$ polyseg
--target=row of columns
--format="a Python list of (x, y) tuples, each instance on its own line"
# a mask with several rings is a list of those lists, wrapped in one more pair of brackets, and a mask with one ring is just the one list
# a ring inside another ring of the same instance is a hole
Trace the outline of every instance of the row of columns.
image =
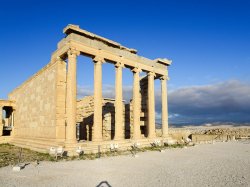
[[(71, 48), (68, 52), (68, 65), (67, 78), (66, 115), (67, 119), (66, 136), (66, 141), (69, 143), (76, 143), (76, 101), (77, 89), (76, 72), (77, 56), (81, 53)], [(93, 59), (94, 65), (94, 120), (92, 132), (92, 141), (102, 141), (102, 73), (102, 63), (105, 62), (103, 58), (97, 56)], [(124, 68), (124, 64), (120, 61), (115, 64), (116, 77), (115, 82), (115, 134), (114, 139), (117, 140), (123, 139), (123, 131), (122, 127), (123, 119), (123, 110), (122, 77), (122, 68)], [(140, 78), (139, 74), (141, 71), (138, 67), (132, 68), (133, 76), (133, 120), (134, 130), (133, 139), (140, 139), (141, 134), (140, 129), (140, 116), (141, 112), (140, 93)], [(154, 85), (154, 81), (155, 75), (153, 72), (149, 72), (148, 75), (148, 138), (155, 138), (155, 106)], [(160, 79), (161, 81), (162, 103), (162, 129), (163, 137), (166, 137), (168, 133), (168, 122), (167, 99), (167, 77), (163, 75)]]

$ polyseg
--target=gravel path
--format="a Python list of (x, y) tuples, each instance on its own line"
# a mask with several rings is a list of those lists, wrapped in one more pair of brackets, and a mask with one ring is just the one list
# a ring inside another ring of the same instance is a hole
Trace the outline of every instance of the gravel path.
[[(29, 186), (33, 187), (40, 186), (56, 186), (60, 187), (69, 186), (71, 187), (76, 186), (86, 187), (103, 186), (128, 186), (132, 187), (135, 186), (193, 186), (250, 186), (250, 141), (244, 142), (233, 142), (209, 144), (205, 144), (187, 148), (179, 149), (169, 149), (164, 152), (153, 152), (139, 153), (137, 158), (129, 156), (122, 156), (112, 157), (95, 160), (72, 161), (52, 163), (53, 162), (43, 162), (37, 167), (30, 164), (23, 170), (19, 172), (13, 172), (11, 167), (0, 168), (0, 187), (11, 186)], [(98, 185), (102, 182), (102, 185)]]

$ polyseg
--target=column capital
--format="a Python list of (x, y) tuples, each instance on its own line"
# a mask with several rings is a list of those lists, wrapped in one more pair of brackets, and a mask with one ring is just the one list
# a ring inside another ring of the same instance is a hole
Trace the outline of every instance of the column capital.
[(160, 80), (169, 80), (169, 77), (165, 75), (163, 76), (162, 77), (161, 75)]
[(119, 61), (115, 63), (115, 67), (118, 68), (124, 68), (124, 66), (125, 68), (124, 63), (121, 62), (123, 61)]
[(124, 57), (123, 56), (119, 56), (121, 57), (117, 58), (115, 65), (116, 68), (120, 68), (118, 67), (124, 68), (125, 67), (124, 64), (123, 60), (124, 62)]
[(98, 64), (101, 63), (105, 63), (105, 61), (103, 57), (98, 55), (93, 58), (93, 62)]
[(148, 72), (148, 75), (151, 76), (156, 77), (156, 74), (153, 72)]
[(141, 68), (135, 67), (134, 68), (130, 70), (134, 73), (139, 73), (143, 70), (139, 69)]
[(76, 50), (75, 48), (71, 48), (67, 51), (68, 57), (75, 57), (80, 55), (80, 51)]
[(56, 59), (56, 61), (63, 62), (61, 61), (65, 61), (59, 56), (57, 56)]

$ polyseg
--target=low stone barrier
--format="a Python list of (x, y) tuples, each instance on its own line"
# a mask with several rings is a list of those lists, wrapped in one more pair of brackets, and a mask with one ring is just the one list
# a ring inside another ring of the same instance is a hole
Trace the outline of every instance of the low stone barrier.
[(192, 142), (199, 143), (204, 142), (219, 141), (228, 141), (235, 140), (235, 136), (233, 135), (212, 135), (208, 134), (210, 135), (206, 134), (191, 134), (191, 136)]

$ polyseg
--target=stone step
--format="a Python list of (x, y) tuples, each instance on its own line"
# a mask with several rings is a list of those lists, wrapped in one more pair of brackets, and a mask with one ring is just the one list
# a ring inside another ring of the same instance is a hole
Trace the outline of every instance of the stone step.
[(16, 138), (11, 141), (11, 143), (17, 146), (30, 149), (36, 151), (46, 153), (50, 152), (49, 151), (50, 147), (54, 147), (63, 146), (65, 150), (66, 151), (67, 151), (70, 156), (76, 155), (76, 148), (80, 146), (81, 146), (85, 154), (94, 153), (98, 153), (98, 147), (100, 144), (100, 151), (103, 152), (110, 151), (110, 145), (113, 144), (118, 144), (119, 146), (118, 150), (131, 150), (134, 143), (140, 143), (140, 147), (146, 147), (151, 146), (151, 145), (156, 139), (164, 141), (162, 140), (164, 139), (157, 137), (153, 139), (151, 139), (145, 138), (137, 140), (133, 140), (131, 139), (115, 141), (115, 140), (96, 142), (82, 142), (70, 144), (66, 144), (63, 142), (56, 142), (42, 139), (32, 139)]
[(0, 136), (0, 144), (7, 143), (11, 143), (9, 142), (13, 139), (12, 138), (11, 136)]
[(48, 153), (50, 148), (50, 147), (54, 147), (63, 146), (63, 145), (64, 144), (51, 141), (35, 139), (28, 139), (18, 138), (14, 138), (10, 143), (20, 147), (27, 148), (32, 150), (41, 152), (46, 153)]
[[(98, 151), (98, 145), (100, 145), (101, 152), (106, 151), (110, 151), (110, 144), (113, 143), (111, 144), (117, 143), (119, 146), (119, 150), (131, 150), (131, 146), (136, 142), (138, 142), (140, 143), (140, 147), (146, 147), (151, 146), (152, 142), (153, 144), (154, 139), (141, 139), (136, 141), (130, 140), (120, 141), (115, 141), (99, 142), (101, 143), (96, 142), (82, 143), (78, 143), (78, 146), (81, 146), (85, 153), (97, 153)], [(73, 147), (69, 150), (74, 151)]]

